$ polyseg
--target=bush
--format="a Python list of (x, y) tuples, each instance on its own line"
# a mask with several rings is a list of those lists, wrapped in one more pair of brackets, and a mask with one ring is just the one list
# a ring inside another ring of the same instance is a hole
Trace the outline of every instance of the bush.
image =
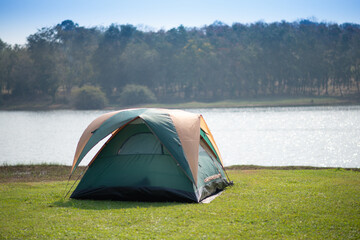
[(74, 91), (74, 105), (76, 109), (88, 110), (89, 109), (100, 109), (104, 108), (107, 104), (107, 99), (104, 92), (102, 92), (100, 88), (92, 86), (84, 86)]
[(130, 105), (134, 105), (147, 103), (151, 103), (156, 102), (156, 98), (154, 94), (148, 87), (140, 85), (136, 85), (130, 84), (132, 85), (126, 85), (120, 95), (119, 102), (120, 100), (121, 105), (126, 105), (126, 106)]

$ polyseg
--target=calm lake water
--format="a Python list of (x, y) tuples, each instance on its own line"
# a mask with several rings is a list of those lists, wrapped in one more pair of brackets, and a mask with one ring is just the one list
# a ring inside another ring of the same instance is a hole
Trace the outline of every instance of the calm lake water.
[[(189, 111), (202, 114), (207, 122), (216, 140), (226, 166), (238, 164), (243, 165), (247, 164), (273, 166), (302, 165), (328, 167), (353, 167), (360, 168), (360, 106), (338, 106), (334, 107), (288, 107), (262, 108), (190, 109)], [(58, 111), (0, 111), (0, 165), (5, 164), (11, 165), (18, 164), (54, 163), (71, 165), (77, 143), (83, 131), (91, 121), (107, 111), (80, 111), (62, 110)], [(89, 156), (84, 162), (84, 165), (90, 160)]]

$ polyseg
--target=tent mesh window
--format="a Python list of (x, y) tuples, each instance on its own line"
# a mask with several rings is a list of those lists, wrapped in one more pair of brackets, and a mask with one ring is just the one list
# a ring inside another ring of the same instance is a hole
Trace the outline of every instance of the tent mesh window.
[(140, 133), (133, 135), (130, 137), (123, 143), (118, 152), (118, 155), (141, 154), (163, 154), (163, 149), (162, 145), (158, 139), (151, 133)]

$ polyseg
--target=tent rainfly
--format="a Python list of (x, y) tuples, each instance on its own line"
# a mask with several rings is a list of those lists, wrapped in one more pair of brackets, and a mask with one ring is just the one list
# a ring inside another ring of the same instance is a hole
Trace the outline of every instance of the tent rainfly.
[(78, 143), (71, 171), (71, 176), (77, 167), (88, 152), (101, 140), (110, 135), (106, 142), (91, 161), (83, 177), (70, 197), (77, 199), (119, 200), (128, 201), (167, 201), (190, 202), (200, 202), (208, 197), (218, 193), (231, 183), (226, 174), (218, 148), (210, 131), (204, 119), (201, 115), (178, 110), (156, 109), (131, 109), (112, 112), (102, 115), (93, 121), (85, 130)]

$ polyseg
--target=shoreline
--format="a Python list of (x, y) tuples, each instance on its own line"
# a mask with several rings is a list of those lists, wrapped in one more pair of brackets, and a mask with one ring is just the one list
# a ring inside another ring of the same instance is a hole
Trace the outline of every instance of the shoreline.
[[(177, 108), (183, 109), (202, 108), (244, 108), (267, 107), (296, 107), (319, 106), (349, 106), (360, 105), (360, 98), (355, 96), (351, 97), (329, 97), (317, 96), (315, 97), (279, 97), (247, 98), (235, 100), (224, 100), (213, 102), (201, 102), (193, 101), (189, 102), (173, 103), (164, 104), (162, 103), (147, 104), (127, 106), (115, 105), (110, 105), (102, 109), (92, 109), (95, 110), (111, 110), (129, 108), (140, 108), (144, 107), (153, 108), (168, 108), (172, 109)], [(37, 111), (60, 110), (77, 110), (69, 104), (59, 104), (47, 102), (29, 102), (25, 101), (23, 102), (4, 102), (2, 106), (0, 106), (0, 110), (5, 111)]]
[[(39, 165), (4, 165), (0, 166), (0, 183), (23, 182), (36, 182), (59, 181), (65, 181), (69, 180), (71, 166), (63, 165), (41, 164)], [(360, 172), (360, 168), (351, 168), (329, 167), (296, 166), (269, 166), (247, 165), (235, 165), (231, 166), (225, 167), (226, 171), (246, 171), (269, 170), (326, 170), (326, 169), (338, 171), (353, 171)], [(77, 180), (86, 168), (86, 166), (79, 166), (70, 180)]]

